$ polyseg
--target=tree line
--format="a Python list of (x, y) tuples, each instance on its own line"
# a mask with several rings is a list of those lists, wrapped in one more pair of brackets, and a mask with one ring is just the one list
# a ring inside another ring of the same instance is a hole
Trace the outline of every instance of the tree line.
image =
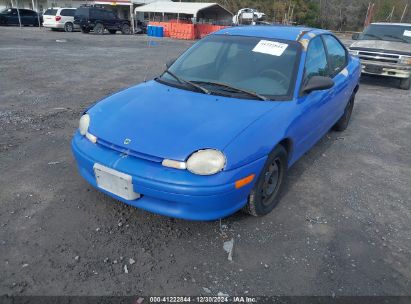
[[(403, 18), (403, 22), (411, 23), (411, 0), (306, 0), (215, 0), (235, 14), (239, 9), (247, 7), (254, 8), (259, 10), (267, 15), (267, 21), (271, 22), (304, 25), (323, 28), (332, 30), (349, 31), (353, 31), (362, 30), (370, 3), (374, 5), (373, 22), (399, 22), (404, 12), (404, 9), (408, 3), (408, 7)], [(188, 0), (192, 2), (210, 2), (210, 0)]]

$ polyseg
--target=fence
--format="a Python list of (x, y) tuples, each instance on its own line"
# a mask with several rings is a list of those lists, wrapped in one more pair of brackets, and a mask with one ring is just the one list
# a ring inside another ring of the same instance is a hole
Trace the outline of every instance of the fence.
[(183, 23), (176, 20), (172, 20), (169, 22), (150, 22), (149, 25), (154, 26), (158, 26), (163, 27), (163, 33), (164, 37), (169, 37), (177, 39), (190, 40), (199, 39), (204, 37), (209, 34), (227, 27), (225, 26), (214, 25), (208, 24), (199, 24)]

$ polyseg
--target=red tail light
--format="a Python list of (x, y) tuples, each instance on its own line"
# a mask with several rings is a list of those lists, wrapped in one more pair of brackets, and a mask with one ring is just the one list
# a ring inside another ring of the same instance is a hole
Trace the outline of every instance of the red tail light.
[(61, 20), (61, 16), (56, 16), (55, 19), (56, 21), (60, 21)]

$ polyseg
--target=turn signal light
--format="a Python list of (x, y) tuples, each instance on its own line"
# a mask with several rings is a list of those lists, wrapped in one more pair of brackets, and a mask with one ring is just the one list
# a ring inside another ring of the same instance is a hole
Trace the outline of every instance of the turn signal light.
[(250, 175), (242, 179), (236, 181), (235, 184), (235, 188), (238, 189), (245, 186), (249, 184), (254, 180), (255, 176), (255, 174), (251, 174), (253, 175)]

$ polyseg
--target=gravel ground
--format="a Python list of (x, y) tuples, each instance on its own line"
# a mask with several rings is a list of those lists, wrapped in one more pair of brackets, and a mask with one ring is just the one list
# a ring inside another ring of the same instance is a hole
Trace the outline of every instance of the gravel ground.
[[(345, 133), (330, 132), (290, 170), (288, 184), (280, 205), (265, 218), (252, 218), (239, 213), (221, 221), (207, 222), (193, 222), (163, 217), (124, 205), (94, 190), (79, 176), (70, 149), (70, 140), (84, 108), (107, 95), (154, 76), (161, 72), (167, 59), (174, 58), (193, 43), (188, 41), (159, 40), (149, 43), (147, 37), (112, 35), (99, 36), (76, 33), (51, 32), (45, 29), (0, 27), (0, 294), (25, 295), (124, 295), (133, 294), (156, 295), (241, 294), (264, 295), (411, 295), (411, 210), (410, 206), (411, 150), (411, 92), (397, 89), (398, 81), (368, 77), (363, 79), (350, 126)], [(232, 262), (222, 245), (234, 238)]]

